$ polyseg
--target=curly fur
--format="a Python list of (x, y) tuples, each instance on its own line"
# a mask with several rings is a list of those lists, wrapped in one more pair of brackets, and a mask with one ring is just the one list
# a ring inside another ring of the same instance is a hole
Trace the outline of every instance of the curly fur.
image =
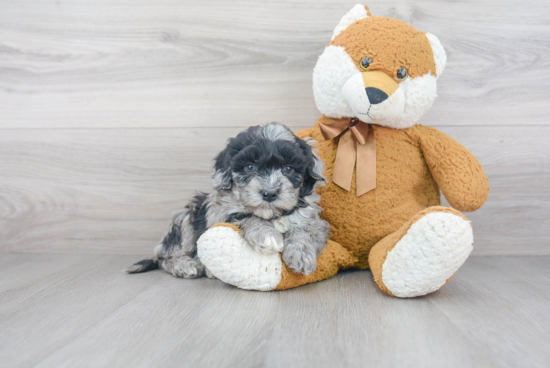
[(194, 278), (205, 276), (212, 277), (197, 255), (196, 244), (199, 237), (211, 226), (225, 221), (241, 227), (243, 236), (254, 249), (263, 253), (281, 252), (288, 266), (295, 272), (306, 274), (315, 271), (317, 258), (323, 249), (329, 236), (331, 226), (319, 216), (321, 209), (318, 205), (320, 198), (315, 189), (324, 183), (324, 165), (313, 148), (315, 141), (298, 139), (286, 126), (276, 123), (271, 123), (264, 126), (251, 127), (229, 140), (227, 147), (216, 157), (213, 190), (210, 194), (200, 193), (182, 210), (174, 216), (167, 233), (155, 249), (153, 258), (141, 261), (126, 269), (127, 273), (136, 273), (158, 268), (162, 269), (177, 277)]

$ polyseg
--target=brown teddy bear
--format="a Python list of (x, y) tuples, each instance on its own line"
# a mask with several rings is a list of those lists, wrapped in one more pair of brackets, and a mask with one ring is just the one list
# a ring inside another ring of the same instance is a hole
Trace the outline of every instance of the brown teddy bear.
[[(241, 288), (259, 290), (287, 289), (328, 278), (345, 268), (371, 269), (376, 283), (388, 294), (400, 297), (414, 297), (436, 291), (447, 282), (464, 262), (472, 250), (473, 236), (470, 222), (458, 211), (471, 212), (481, 207), (488, 197), (488, 180), (479, 162), (468, 150), (451, 138), (435, 129), (415, 124), (429, 109), (436, 96), (436, 81), (445, 67), (446, 54), (437, 37), (420, 31), (399, 20), (371, 15), (367, 6), (357, 5), (340, 20), (331, 41), (319, 58), (313, 73), (313, 88), (316, 105), (323, 115), (312, 128), (296, 132), (301, 138), (312, 137), (318, 142), (318, 152), (326, 166), (327, 185), (318, 190), (321, 197), (322, 217), (331, 224), (332, 235), (324, 251), (317, 260), (317, 270), (309, 275), (295, 274), (284, 265), (279, 254), (266, 255), (254, 253), (238, 234), (239, 229), (231, 225), (221, 224), (207, 231), (198, 242), (199, 257), (210, 271), (221, 280)], [(440, 188), (453, 208), (440, 207)]]

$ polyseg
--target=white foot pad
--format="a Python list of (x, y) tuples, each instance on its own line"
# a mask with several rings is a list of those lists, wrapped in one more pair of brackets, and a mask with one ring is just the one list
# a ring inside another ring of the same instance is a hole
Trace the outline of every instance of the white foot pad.
[(282, 273), (282, 262), (279, 253), (275, 253), (267, 255), (256, 252), (251, 247), (236, 231), (228, 227), (219, 226), (208, 230), (199, 238), (197, 245), (198, 255), (201, 261), (214, 276), (224, 282), (242, 289), (265, 291), (274, 290), (280, 282)]
[(405, 235), (388, 254), (382, 268), (382, 280), (384, 284), (392, 294), (398, 297), (412, 297), (424, 295), (437, 290), (459, 269), (468, 257), (473, 248), (473, 235), (470, 223), (462, 218), (451, 213), (435, 212), (426, 215), (411, 226)]

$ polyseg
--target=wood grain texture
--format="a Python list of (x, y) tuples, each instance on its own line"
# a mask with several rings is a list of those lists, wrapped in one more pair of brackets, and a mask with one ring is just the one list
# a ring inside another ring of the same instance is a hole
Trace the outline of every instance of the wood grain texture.
[[(210, 190), (211, 160), (227, 139), (246, 126), (278, 121), (297, 128), (311, 126), (319, 116), (311, 91), (311, 71), (338, 21), (357, 1), (249, 1), (103, 0), (66, 1), (0, 0), (0, 252), (35, 252), (148, 253), (164, 232), (169, 216), (196, 190)], [(474, 152), (485, 166), (492, 187), (488, 203), (479, 211), (468, 216), (474, 223), (476, 242), (474, 254), (550, 254), (549, 132), (550, 38), (550, 3), (532, 0), (480, 1), (445, 1), (423, 0), (412, 2), (374, 0), (368, 4), (374, 14), (401, 19), (438, 36), (448, 51), (448, 65), (439, 83), (439, 98), (421, 122), (442, 129)]]
[[(183, 280), (159, 271), (135, 275), (123, 275), (118, 271), (136, 257), (125, 255), (109, 255), (86, 259), (71, 258), (67, 255), (6, 254), (12, 263), (34, 263), (33, 277), (0, 291), (0, 367), (147, 367), (152, 366), (175, 367), (187, 366), (200, 367), (400, 367), (547, 367), (550, 363), (547, 346), (550, 342), (550, 307), (548, 257), (476, 257), (469, 259), (453, 280), (440, 291), (425, 297), (410, 299), (393, 298), (380, 291), (368, 271), (344, 272), (328, 280), (287, 291), (262, 293), (239, 290), (214, 279)], [(12, 271), (0, 269), (0, 281)]]
[[(72, 252), (148, 254), (165, 232), (171, 214), (198, 190), (209, 191), (211, 187), (212, 159), (223, 147), (228, 137), (236, 135), (241, 128), (219, 128), (215, 130), (196, 128), (192, 129), (52, 130), (4, 130), (0, 138), (0, 231), (2, 235), (0, 250), (10, 252)], [(480, 159), (489, 177), (491, 189), (489, 199), (481, 210), (467, 215), (473, 223), (476, 240), (474, 254), (550, 254), (550, 195), (547, 189), (550, 181), (550, 146), (547, 138), (550, 134), (550, 127), (471, 127), (466, 131), (460, 127), (440, 127), (443, 131), (461, 142)]]
[[(290, 125), (311, 125), (319, 115), (314, 104), (311, 88), (312, 69), (338, 21), (358, 1), (230, 1), (216, 0), (192, 1), (66, 0), (60, 1), (2, 0), (0, 7), (0, 128), (68, 128), (248, 126), (263, 121), (277, 120)], [(445, 1), (423, 0), (413, 2), (372, 0), (369, 4), (373, 14), (397, 18), (438, 36), (447, 50), (449, 62), (439, 84), (439, 98), (432, 110), (423, 120), (426, 125), (548, 125), (550, 76), (547, 72), (550, 65), (550, 4), (536, 0), (476, 1)]]
[[(153, 273), (146, 279), (122, 278), (117, 276), (127, 263), (131, 261), (130, 257), (95, 256), (91, 259), (81, 260), (74, 259), (68, 264), (66, 255), (50, 255), (50, 260), (36, 265), (36, 270), (29, 271), (42, 276), (2, 292), (0, 300), (0, 344), (1, 366), (9, 367), (22, 366), (33, 366), (52, 352), (68, 344), (71, 340), (111, 314), (153, 284), (157, 282), (162, 275)], [(63, 269), (57, 272), (50, 272), (52, 266)]]
[(501, 366), (514, 367), (546, 367), (550, 365), (550, 353), (548, 349), (550, 334), (550, 272), (548, 257), (506, 257), (500, 258), (472, 257), (460, 272), (461, 282), (453, 282), (439, 292), (427, 297), (471, 340)]
[(370, 272), (354, 271), (341, 274), (324, 282), (303, 290), (299, 288), (281, 292), (281, 306), (271, 340), (268, 367), (307, 367), (316, 366), (365, 367), (496, 367), (484, 351), (470, 341), (467, 336), (458, 332), (455, 326), (426, 298), (399, 301), (384, 295), (375, 283)]

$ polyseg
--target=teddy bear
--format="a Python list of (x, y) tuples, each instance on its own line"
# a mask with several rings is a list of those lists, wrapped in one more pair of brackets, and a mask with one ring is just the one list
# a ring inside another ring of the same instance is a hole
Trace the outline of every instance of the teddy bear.
[[(488, 198), (488, 180), (479, 161), (465, 148), (449, 136), (433, 128), (416, 123), (428, 111), (436, 97), (437, 80), (445, 68), (446, 54), (437, 36), (418, 30), (400, 20), (372, 15), (365, 5), (355, 5), (340, 21), (313, 71), (313, 90), (315, 102), (322, 116), (312, 127), (295, 133), (301, 138), (312, 137), (317, 143), (318, 154), (325, 164), (326, 185), (317, 190), (321, 197), (322, 217), (331, 224), (331, 235), (324, 250), (317, 260), (317, 269), (309, 275), (295, 274), (283, 262), (279, 253), (269, 254), (255, 253), (239, 234), (240, 228), (230, 224), (218, 224), (204, 233), (197, 243), (199, 257), (214, 276), (239, 288), (264, 291), (287, 289), (326, 279), (347, 268), (370, 269), (377, 285), (389, 295), (404, 298), (421, 296), (438, 290), (450, 280), (465, 261), (473, 249), (473, 234), (471, 224), (461, 212), (470, 212), (479, 209)], [(440, 191), (444, 194), (451, 207), (441, 207)]]

